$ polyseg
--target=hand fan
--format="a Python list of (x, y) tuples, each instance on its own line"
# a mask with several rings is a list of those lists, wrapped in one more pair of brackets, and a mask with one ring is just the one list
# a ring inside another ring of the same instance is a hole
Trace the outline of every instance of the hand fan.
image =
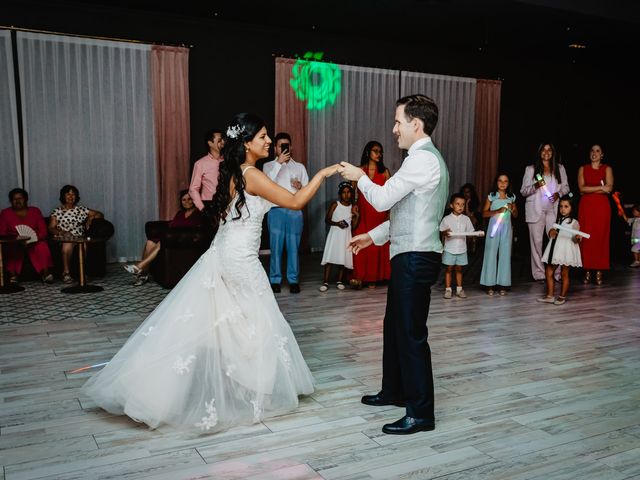
[(37, 235), (35, 231), (29, 226), (28, 225), (20, 224), (21, 225), (16, 225), (16, 230), (20, 236), (24, 236), (29, 237), (29, 240), (26, 242), (27, 244), (36, 242), (37, 240)]

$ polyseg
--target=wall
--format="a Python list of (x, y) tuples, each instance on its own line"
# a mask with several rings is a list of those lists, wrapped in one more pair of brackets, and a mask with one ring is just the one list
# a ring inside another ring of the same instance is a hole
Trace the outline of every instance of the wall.
[(589, 56), (578, 53), (539, 51), (528, 49), (521, 51), (515, 45), (491, 46), (480, 51), (468, 45), (449, 47), (425, 35), (423, 40), (399, 43), (394, 31), (386, 41), (378, 31), (354, 25), (358, 35), (335, 34), (312, 31), (285, 30), (268, 25), (252, 26), (162, 14), (152, 14), (87, 6), (71, 8), (60, 2), (7, 1), (0, 12), (0, 24), (94, 36), (117, 37), (160, 43), (193, 45), (190, 56), (192, 149), (192, 162), (203, 154), (202, 132), (213, 126), (224, 126), (232, 115), (240, 111), (251, 111), (264, 117), (272, 131), (274, 112), (274, 55), (292, 56), (310, 51), (325, 51), (325, 58), (337, 63), (401, 69), (480, 78), (499, 78), (503, 80), (500, 168), (510, 174), (518, 189), (525, 165), (531, 162), (538, 144), (544, 139), (550, 139), (559, 147), (574, 188), (578, 166), (588, 160), (588, 150), (592, 142), (601, 142), (616, 176), (617, 189), (623, 192), (627, 202), (640, 200), (633, 178), (637, 171), (634, 144), (640, 100), (629, 72), (632, 61), (599, 51)]

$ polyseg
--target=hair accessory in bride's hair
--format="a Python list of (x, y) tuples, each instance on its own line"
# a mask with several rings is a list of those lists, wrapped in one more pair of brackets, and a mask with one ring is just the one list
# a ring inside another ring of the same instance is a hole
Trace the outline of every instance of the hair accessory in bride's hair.
[(234, 139), (238, 138), (239, 135), (245, 131), (245, 127), (238, 124), (237, 125), (231, 126), (227, 128), (226, 134), (228, 138), (232, 138)]

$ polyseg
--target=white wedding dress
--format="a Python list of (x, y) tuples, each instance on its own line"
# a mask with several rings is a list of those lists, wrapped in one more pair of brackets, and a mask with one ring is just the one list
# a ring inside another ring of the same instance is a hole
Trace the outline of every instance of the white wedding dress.
[(182, 429), (197, 429), (210, 432), (225, 429), (235, 425), (255, 423), (266, 417), (280, 414), (298, 407), (298, 395), (313, 393), (313, 378), (303, 358), (291, 329), (279, 309), (258, 254), (263, 217), (273, 204), (263, 199), (245, 192), (246, 201), (241, 220), (231, 220), (236, 214), (234, 200), (226, 220), (220, 227), (210, 248), (132, 335), (104, 369), (91, 378), (81, 389), (101, 407), (114, 414), (124, 414), (153, 428), (165, 424)]

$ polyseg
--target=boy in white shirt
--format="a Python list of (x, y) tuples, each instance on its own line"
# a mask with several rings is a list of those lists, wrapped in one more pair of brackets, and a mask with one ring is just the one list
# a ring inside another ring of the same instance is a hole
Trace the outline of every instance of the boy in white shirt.
[(450, 203), (451, 213), (443, 218), (439, 228), (442, 234), (444, 246), (442, 258), (442, 262), (447, 268), (445, 274), (445, 290), (444, 299), (452, 299), (452, 273), (455, 269), (456, 281), (456, 295), (460, 298), (467, 298), (462, 286), (462, 267), (468, 264), (466, 236), (455, 236), (456, 233), (474, 232), (474, 228), (469, 217), (463, 214), (465, 207), (465, 199), (462, 194), (456, 193), (451, 196)]

